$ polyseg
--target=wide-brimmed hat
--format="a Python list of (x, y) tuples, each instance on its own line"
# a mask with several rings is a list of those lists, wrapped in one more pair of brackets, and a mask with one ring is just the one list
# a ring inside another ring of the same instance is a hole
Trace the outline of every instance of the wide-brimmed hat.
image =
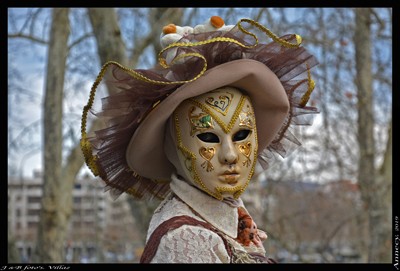
[[(93, 85), (88, 104), (84, 108), (82, 119), (82, 137), (81, 144), (86, 163), (95, 175), (101, 177), (114, 195), (126, 192), (137, 198), (164, 198), (169, 191), (169, 178), (175, 169), (164, 154), (164, 142), (166, 125), (169, 118), (182, 101), (224, 86), (232, 86), (240, 89), (251, 99), (255, 114), (259, 149), (257, 158), (261, 166), (267, 169), (269, 160), (275, 152), (285, 158), (288, 143), (300, 145), (299, 141), (289, 131), (290, 126), (309, 124), (309, 119), (303, 117), (307, 114), (316, 113), (317, 109), (306, 105), (314, 86), (310, 71), (318, 62), (301, 44), (301, 38), (294, 34), (278, 37), (257, 22), (247, 19), (241, 19), (236, 25), (229, 27), (225, 26), (205, 32), (197, 31), (189, 31), (178, 40), (168, 43), (159, 55), (159, 64), (151, 69), (130, 69), (112, 61), (106, 63), (102, 68), (97, 79)], [(103, 104), (102, 111), (95, 115), (107, 121), (106, 127), (96, 131), (93, 137), (86, 136), (86, 120), (94, 101), (95, 92), (99, 84), (104, 81), (113, 94), (102, 99)], [(269, 38), (274, 41), (270, 42), (263, 41)]]

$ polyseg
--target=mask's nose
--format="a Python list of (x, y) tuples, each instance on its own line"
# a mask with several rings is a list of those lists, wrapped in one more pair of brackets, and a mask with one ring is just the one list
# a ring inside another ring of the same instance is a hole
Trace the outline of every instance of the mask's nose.
[(218, 155), (219, 155), (219, 159), (221, 164), (233, 164), (237, 163), (238, 159), (238, 155), (237, 150), (230, 136), (226, 134), (226, 137), (222, 139), (221, 145), (221, 149)]

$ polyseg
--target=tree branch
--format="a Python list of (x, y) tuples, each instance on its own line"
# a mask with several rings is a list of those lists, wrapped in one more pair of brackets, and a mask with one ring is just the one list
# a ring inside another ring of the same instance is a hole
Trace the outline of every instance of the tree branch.
[(8, 34), (8, 38), (20, 38), (25, 39), (36, 42), (43, 45), (48, 45), (48, 41), (43, 40), (30, 35), (28, 35), (21, 33), (17, 33), (15, 34)]
[(74, 41), (68, 46), (68, 50), (72, 50), (70, 49), (75, 46), (84, 40), (88, 38), (93, 37), (93, 34), (91, 33), (87, 33), (85, 34)]

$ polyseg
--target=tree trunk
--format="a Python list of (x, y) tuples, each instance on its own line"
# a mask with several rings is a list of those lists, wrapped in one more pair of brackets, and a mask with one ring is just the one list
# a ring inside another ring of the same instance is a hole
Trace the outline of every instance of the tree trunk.
[[(126, 56), (125, 47), (122, 38), (115, 10), (111, 8), (89, 8), (88, 13), (93, 29), (96, 38), (99, 56), (102, 64), (108, 61), (113, 60), (118, 62), (125, 66), (129, 64), (130, 69), (135, 67), (140, 56), (147, 47), (153, 44), (159, 47), (159, 36), (163, 26), (170, 22), (169, 20), (181, 20), (182, 14), (182, 10), (178, 8), (158, 9), (153, 10), (153, 16), (150, 17), (152, 21), (148, 23), (152, 28), (148, 36), (136, 40), (134, 54), (130, 62)], [(138, 201), (130, 197), (128, 201), (137, 226), (143, 234), (142, 242), (144, 243), (146, 236), (148, 224), (152, 214), (159, 202), (156, 200), (149, 202)], [(97, 126), (97, 120), (93, 123)], [(93, 126), (90, 131), (94, 131)]]
[(68, 15), (69, 13), (69, 8), (54, 8), (52, 11), (52, 21), (48, 54), (46, 87), (45, 88), (44, 115), (44, 171), (43, 178), (44, 182), (43, 189), (42, 205), (38, 230), (38, 237), (35, 262), (42, 263), (59, 263), (64, 261), (64, 245), (67, 223), (71, 210), (63, 204), (65, 197), (69, 197), (64, 189), (65, 182), (61, 175), (62, 161), (62, 118), (64, 78), (66, 66), (66, 61), (68, 50), (67, 43), (70, 32)]
[[(90, 19), (97, 43), (98, 54), (100, 59), (101, 65), (108, 61), (113, 60), (122, 64), (124, 64), (125, 58), (125, 51), (120, 29), (116, 14), (113, 8), (88, 8), (88, 15)], [(81, 150), (80, 144), (77, 144), (71, 151), (68, 156), (64, 167), (63, 168), (63, 175), (66, 182), (72, 182), (75, 180), (76, 176), (84, 163), (84, 159)], [(100, 129), (100, 121), (95, 120), (92, 124), (88, 132), (89, 135), (95, 130)]]
[(117, 15), (114, 8), (89, 8), (88, 13), (90, 20), (97, 43), (98, 54), (102, 65), (111, 60), (118, 62), (123, 65), (127, 64), (126, 63), (126, 58), (124, 42), (123, 42), (119, 25)]
[(387, 220), (385, 202), (382, 191), (383, 187), (379, 180), (374, 164), (375, 156), (375, 146), (373, 132), (374, 125), (373, 104), (373, 89), (372, 70), (371, 65), (372, 61), (371, 38), (371, 12), (370, 8), (357, 8), (355, 11), (355, 33), (354, 37), (355, 49), (356, 71), (357, 71), (356, 80), (358, 99), (358, 129), (359, 159), (359, 171), (358, 180), (360, 185), (362, 198), (365, 206), (368, 211), (369, 238), (368, 243), (368, 263), (375, 263), (384, 261), (384, 254), (391, 251), (383, 246), (387, 240), (387, 230), (385, 225)]
[(16, 241), (14, 237), (10, 231), (10, 228), (8, 228), (8, 237), (7, 256), (7, 261), (9, 264), (12, 263), (21, 263), (21, 256), (16, 245)]
[(378, 258), (380, 262), (391, 263), (392, 261), (392, 234), (391, 236), (392, 228), (392, 169), (393, 171), (392, 162), (392, 119), (389, 124), (388, 133), (388, 137), (384, 157), (377, 178), (377, 182), (379, 197), (375, 200), (377, 200), (380, 208), (381, 213), (380, 218), (382, 219), (379, 223), (379, 229), (378, 233), (381, 239), (377, 241), (382, 244), (377, 252)]

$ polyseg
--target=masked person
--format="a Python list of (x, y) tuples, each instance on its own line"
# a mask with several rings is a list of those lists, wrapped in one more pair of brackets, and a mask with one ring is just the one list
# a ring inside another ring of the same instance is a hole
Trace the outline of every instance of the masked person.
[[(240, 197), (251, 181), (258, 165), (266, 169), (275, 152), (285, 158), (289, 144), (301, 144), (290, 132), (290, 126), (310, 124), (306, 114), (317, 113), (317, 109), (306, 105), (314, 88), (310, 70), (318, 62), (301, 44), (301, 37), (293, 34), (278, 37), (257, 22), (243, 18), (235, 25), (226, 26), (220, 17), (214, 15), (205, 23), (194, 27), (170, 25), (164, 27), (160, 42), (164, 47), (159, 56), (159, 65), (149, 70), (127, 68), (115, 62), (106, 62), (93, 86), (88, 105), (84, 108), (82, 120), (82, 148), (86, 163), (95, 175), (101, 177), (115, 196), (125, 192), (140, 200), (161, 199), (161, 203), (155, 211), (150, 222), (146, 244), (140, 263), (275, 263), (266, 254), (263, 244), (267, 237), (266, 233), (258, 228)], [(96, 131), (95, 136), (88, 137), (85, 130), (87, 115), (93, 104), (96, 88), (103, 80), (113, 94), (103, 100), (103, 107), (98, 117), (107, 120), (107, 127)], [(263, 42), (262, 38), (272, 38), (272, 42)]]

